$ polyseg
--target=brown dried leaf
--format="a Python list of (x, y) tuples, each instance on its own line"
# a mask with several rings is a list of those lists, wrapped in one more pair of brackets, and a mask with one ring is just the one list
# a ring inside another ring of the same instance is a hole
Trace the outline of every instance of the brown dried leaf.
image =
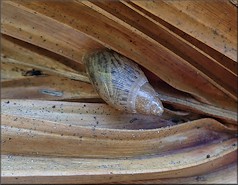
[[(233, 60), (233, 64), (237, 59), (237, 38), (237, 19), (237, 11), (236, 7), (231, 5), (228, 1), (223, 1), (215, 0), (207, 2), (206, 0), (200, 1), (175, 1), (171, 0), (161, 1), (145, 1), (132, 1), (133, 3), (146, 10), (168, 24), (168, 23), (181, 30), (185, 33), (192, 36), (192, 37), (209, 46), (223, 55)], [(211, 50), (204, 50), (205, 53), (209, 51), (209, 55)], [(237, 75), (237, 68), (235, 69)], [(187, 37), (184, 35), (185, 39)]]
[[(82, 57), (85, 52), (98, 48), (102, 48), (103, 46), (70, 26), (58, 21), (54, 19), (54, 15), (47, 16), (37, 13), (37, 11), (30, 10), (23, 7), (17, 3), (22, 3), (19, 1), (3, 1), (1, 11), (2, 11), (1, 16), (1, 33), (11, 36), (48, 50), (54, 52), (72, 60), (80, 63)], [(63, 16), (65, 14), (62, 12), (58, 12)], [(47, 1), (41, 1), (43, 3)], [(32, 1), (29, 3), (33, 3)]]
[[(140, 32), (129, 29), (123, 25), (121, 25), (95, 11), (90, 7), (85, 6), (80, 2), (69, 2), (65, 3), (60, 1), (56, 3), (51, 2), (33, 1), (35, 2), (23, 1), (18, 2), (9, 1), (5, 2), (5, 6), (11, 6), (11, 9), (24, 9), (25, 12), (36, 12), (38, 17), (50, 17), (57, 21), (81, 32), (85, 33), (97, 41), (121, 53), (134, 60), (154, 73), (169, 84), (178, 89), (188, 92), (193, 95), (202, 98), (215, 105), (229, 109), (236, 107), (235, 101), (236, 97), (218, 88), (217, 84), (208, 79), (209, 77), (201, 73), (184, 59), (174, 53), (147, 36)], [(8, 32), (7, 29), (4, 29), (6, 33)]]
[[(60, 182), (75, 182), (68, 178), (73, 176), (82, 183), (99, 182), (114, 182), (151, 179), (160, 178), (171, 178), (196, 175), (200, 175), (236, 161), (237, 141), (233, 132), (214, 120), (210, 119), (203, 119), (174, 126), (160, 129), (144, 130), (127, 130), (103, 129), (92, 127), (87, 127), (49, 121), (44, 121), (37, 119), (18, 117), (7, 115), (3, 115), (2, 132), (2, 154), (21, 154), (34, 155), (28, 157), (12, 156), (9, 158), (3, 155), (2, 170), (2, 178), (8, 182), (20, 182), (23, 180), (30, 182), (41, 182), (55, 183)], [(54, 158), (43, 157), (43, 155), (50, 155)], [(46, 176), (55, 176), (55, 178), (48, 179)], [(30, 163), (30, 165), (21, 165), (24, 163)], [(69, 158), (74, 156), (82, 158)], [(111, 173), (110, 178), (108, 177), (110, 171)], [(59, 158), (57, 156), (66, 156)]]
[(81, 64), (79, 65), (75, 64), (76, 67), (77, 65), (77, 71), (66, 65), (70, 65), (70, 61), (60, 56), (56, 56), (56, 55), (47, 51), (41, 50), (43, 49), (28, 44), (12, 38), (10, 37), (2, 36), (2, 40), (1, 38), (2, 44), (1, 58), (3, 62), (3, 63), (7, 63), (11, 64), (22, 65), (22, 67), (36, 69), (44, 71), (46, 73), (51, 74), (55, 74), (73, 79), (89, 82), (88, 78), (84, 72), (83, 66)]
[(72, 100), (76, 99), (78, 101), (85, 101), (87, 98), (89, 102), (91, 99), (99, 102), (100, 98), (93, 88), (91, 84), (80, 81), (77, 81), (62, 77), (52, 76), (40, 76), (34, 77), (35, 76), (17, 80), (6, 81), (2, 82), (2, 87), (1, 94), (2, 100), (7, 98), (12, 99), (30, 99), (53, 100)]

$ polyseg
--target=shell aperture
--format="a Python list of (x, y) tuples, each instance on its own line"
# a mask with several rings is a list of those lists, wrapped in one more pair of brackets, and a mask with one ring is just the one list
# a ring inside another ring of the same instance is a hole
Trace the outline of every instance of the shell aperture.
[(108, 50), (103, 50), (101, 51), (97, 51), (89, 54), (83, 58), (86, 68), (88, 74), (91, 82), (94, 87), (104, 101), (115, 108), (119, 110), (125, 111), (131, 113), (138, 113), (150, 115), (161, 115), (163, 112), (163, 106), (161, 102), (157, 96), (155, 91), (148, 81), (146, 77), (143, 72), (136, 63), (125, 57), (119, 54), (114, 51)]

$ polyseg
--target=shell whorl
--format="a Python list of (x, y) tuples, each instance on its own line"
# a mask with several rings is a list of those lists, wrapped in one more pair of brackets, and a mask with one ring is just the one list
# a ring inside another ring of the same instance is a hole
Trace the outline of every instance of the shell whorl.
[[(158, 115), (162, 114), (163, 110), (163, 106), (159, 99), (155, 99), (156, 93), (150, 85), (146, 77), (143, 72), (136, 63), (125, 57), (113, 51), (107, 50), (102, 50), (104, 51), (99, 51), (89, 54), (83, 58), (86, 68), (88, 74), (91, 82), (96, 90), (105, 102), (119, 110), (133, 113), (152, 114)], [(158, 101), (156, 111), (150, 111), (151, 107), (147, 107), (151, 104), (151, 101)], [(145, 87), (144, 90), (140, 88)]]

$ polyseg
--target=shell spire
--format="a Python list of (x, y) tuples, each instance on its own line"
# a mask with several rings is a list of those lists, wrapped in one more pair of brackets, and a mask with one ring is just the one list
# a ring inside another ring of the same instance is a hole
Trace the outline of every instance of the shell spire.
[(161, 115), (164, 110), (163, 106), (160, 100), (157, 96), (155, 91), (148, 81), (145, 75), (138, 65), (129, 59), (121, 55), (114, 51), (108, 50), (103, 50), (91, 53), (87, 55), (82, 59), (84, 63), (91, 82), (96, 90), (104, 101), (115, 108), (124, 111), (132, 113), (138, 113), (150, 115)]

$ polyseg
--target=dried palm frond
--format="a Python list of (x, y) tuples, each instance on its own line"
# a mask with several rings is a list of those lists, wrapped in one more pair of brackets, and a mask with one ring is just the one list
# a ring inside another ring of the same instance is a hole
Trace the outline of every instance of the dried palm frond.
[[(1, 63), (2, 101), (1, 108), (2, 126), (2, 183), (15, 183), (48, 184), (57, 183), (139, 183), (144, 184), (169, 183), (237, 183), (237, 23), (237, 8), (232, 1), (171, 1), (81, 1), (3, 0), (1, 12)], [(93, 88), (86, 73), (82, 58), (86, 54), (102, 48), (110, 48), (131, 59), (140, 65), (163, 103), (165, 111), (161, 117), (136, 114), (123, 113), (107, 105)]]

